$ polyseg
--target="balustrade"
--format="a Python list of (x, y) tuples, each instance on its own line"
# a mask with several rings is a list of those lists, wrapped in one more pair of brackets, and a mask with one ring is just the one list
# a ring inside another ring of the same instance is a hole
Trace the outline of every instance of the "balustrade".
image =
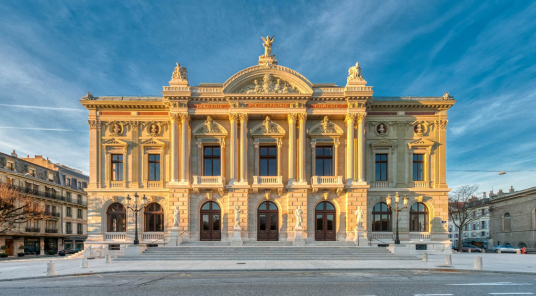
[(254, 176), (254, 180), (253, 184), (256, 185), (282, 185), (282, 176)]
[(161, 181), (148, 181), (147, 188), (157, 188), (161, 187)]
[(413, 181), (413, 187), (416, 188), (424, 188), (428, 187), (428, 186), (427, 182), (423, 181)]
[(126, 239), (126, 233), (122, 232), (106, 232), (105, 235), (105, 240), (123, 241), (127, 240)]
[(430, 240), (431, 235), (430, 234), (429, 232), (413, 232), (411, 233), (410, 234), (410, 240)]
[(164, 233), (162, 232), (144, 232), (142, 235), (142, 240), (163, 240), (164, 238)]
[(223, 184), (223, 180), (221, 176), (193, 176), (193, 184), (191, 185), (221, 185)]
[(123, 186), (123, 181), (111, 181), (110, 183), (110, 187), (113, 188), (122, 188)]
[(312, 179), (312, 184), (315, 185), (342, 185), (342, 176), (313, 176)]
[(374, 182), (373, 185), (375, 188), (386, 188), (390, 187), (389, 184), (389, 182)]

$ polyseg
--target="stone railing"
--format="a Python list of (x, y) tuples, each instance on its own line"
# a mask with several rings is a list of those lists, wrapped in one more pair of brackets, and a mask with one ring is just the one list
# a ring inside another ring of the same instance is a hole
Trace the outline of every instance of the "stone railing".
[(410, 235), (410, 240), (430, 240), (431, 235), (430, 234), (429, 232), (411, 232)]
[(163, 240), (164, 238), (164, 233), (162, 232), (144, 232), (142, 235), (142, 240)]
[(377, 240), (393, 240), (394, 234), (391, 232), (369, 232), (367, 235), (367, 236)]
[(201, 88), (195, 87), (191, 89), (193, 93), (219, 93), (223, 91), (223, 89), (221, 88)]
[(312, 185), (342, 185), (342, 176), (313, 176), (312, 179)]
[(390, 186), (389, 187), (389, 182), (385, 181), (386, 182), (381, 182), (382, 181), (378, 182), (374, 182), (373, 184), (373, 187), (378, 188), (389, 188)]
[(344, 88), (342, 87), (334, 87), (330, 88), (314, 88), (314, 92), (319, 93), (333, 93), (344, 92)]
[(127, 240), (126, 239), (126, 233), (124, 232), (105, 232), (105, 236), (104, 234), (105, 240), (123, 241)]
[(160, 188), (161, 186), (161, 181), (148, 181), (147, 186), (147, 188)]
[(193, 181), (192, 185), (222, 185), (223, 183), (223, 181), (222, 176), (193, 176)]
[(122, 188), (123, 186), (123, 181), (111, 181), (110, 184), (110, 188)]
[(167, 86), (163, 86), (163, 91), (190, 91), (190, 87), (183, 87)]
[(348, 91), (372, 91), (372, 86), (364, 86), (360, 87), (346, 87), (345, 90)]
[(281, 185), (282, 183), (282, 176), (254, 176), (253, 179), (253, 184), (256, 185)]
[(427, 182), (423, 181), (413, 181), (412, 184), (413, 182), (413, 187), (416, 188), (427, 188), (428, 186)]

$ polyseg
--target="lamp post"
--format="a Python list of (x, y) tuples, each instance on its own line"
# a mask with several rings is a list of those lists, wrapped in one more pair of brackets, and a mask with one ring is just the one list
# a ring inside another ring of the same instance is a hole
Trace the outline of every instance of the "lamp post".
[(128, 194), (127, 197), (127, 208), (133, 211), (135, 216), (135, 234), (134, 245), (138, 245), (139, 244), (138, 235), (138, 222), (137, 215), (138, 217), (138, 212), (142, 210), (147, 201), (145, 194), (140, 202), (139, 197), (137, 193), (138, 192), (136, 192), (133, 199), (133, 204), (130, 203), (132, 199)]
[(396, 233), (395, 244), (400, 244), (399, 233), (399, 224), (398, 220), (399, 212), (407, 208), (408, 200), (407, 196), (405, 193), (403, 200), (403, 207), (399, 207), (400, 197), (398, 193), (398, 191), (394, 197), (394, 209), (392, 206), (392, 199), (390, 195), (387, 196), (386, 203), (388, 208), (396, 213)]

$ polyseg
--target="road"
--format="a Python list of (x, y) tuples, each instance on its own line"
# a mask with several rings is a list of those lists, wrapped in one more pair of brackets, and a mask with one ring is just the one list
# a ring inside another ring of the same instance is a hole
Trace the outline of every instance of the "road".
[(0, 295), (38, 295), (42, 296), (53, 295), (67, 295), (71, 296), (84, 295), (127, 295), (131, 296), (140, 295), (287, 295), (424, 295), (536, 295), (536, 275), (524, 275), (489, 273), (453, 272), (407, 270), (405, 271), (382, 271), (374, 272), (352, 271), (292, 272), (293, 271), (235, 272), (145, 273), (127, 273), (75, 276), (26, 280), (0, 281)]

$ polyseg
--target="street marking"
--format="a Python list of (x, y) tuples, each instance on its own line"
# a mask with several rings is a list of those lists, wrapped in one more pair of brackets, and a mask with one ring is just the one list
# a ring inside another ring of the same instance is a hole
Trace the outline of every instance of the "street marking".
[(527, 292), (523, 293), (525, 292), (518, 293), (520, 292), (517, 293), (513, 292), (511, 293), (487, 293), (490, 295), (534, 295), (534, 293)]
[(509, 286), (528, 285), (534, 285), (531, 283), (521, 283), (503, 282), (499, 282), (495, 283), (478, 283), (460, 284), (447, 284), (445, 285), (462, 286)]
[(414, 294), (414, 296), (451, 296), (455, 294), (453, 294)]

